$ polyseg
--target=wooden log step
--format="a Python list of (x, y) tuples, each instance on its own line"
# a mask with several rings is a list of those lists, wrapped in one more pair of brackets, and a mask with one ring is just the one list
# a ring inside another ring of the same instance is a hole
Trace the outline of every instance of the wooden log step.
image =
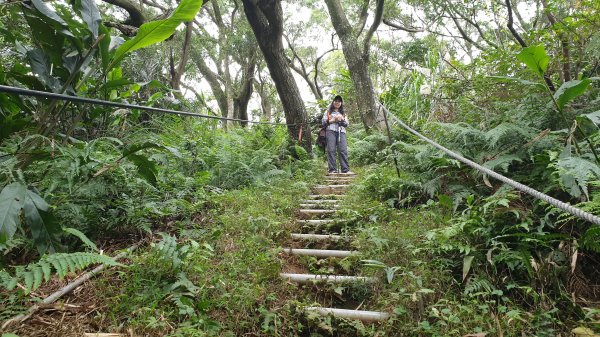
[(336, 212), (335, 210), (327, 209), (301, 209), (300, 208), (299, 213), (309, 216), (320, 215), (332, 214)]
[(332, 315), (335, 317), (350, 319), (355, 320), (359, 320), (365, 322), (374, 322), (383, 321), (388, 319), (392, 316), (388, 313), (384, 312), (371, 311), (353, 310), (332, 308), (314, 307), (307, 307), (303, 309), (307, 312), (314, 312), (318, 314), (323, 316)]
[(340, 204), (342, 200), (338, 199), (306, 199), (301, 201), (304, 204), (320, 204), (333, 205)]
[(327, 173), (326, 176), (341, 177), (354, 177), (357, 175), (354, 173)]
[(342, 236), (338, 235), (326, 234), (308, 234), (292, 233), (291, 236), (294, 239), (306, 240), (319, 241), (338, 241), (342, 239)]
[(327, 219), (312, 219), (308, 220), (297, 220), (295, 221), (299, 224), (306, 225), (318, 225), (331, 224), (335, 223), (335, 220)]
[(316, 200), (338, 200), (343, 198), (344, 196), (345, 195), (333, 194), (312, 194), (308, 196), (309, 199)]
[(300, 283), (322, 282), (335, 283), (356, 283), (360, 282), (367, 283), (371, 283), (376, 282), (376, 279), (372, 277), (368, 277), (348, 276), (343, 275), (309, 274), (303, 274), (281, 273), (280, 276), (293, 282)]
[(322, 203), (303, 203), (298, 206), (303, 208), (302, 209), (324, 210), (334, 210), (338, 209), (338, 205), (329, 203), (324, 204)]
[(340, 185), (338, 184), (346, 185), (350, 184), (352, 181), (353, 180), (343, 179), (327, 179), (323, 182), (327, 185)]
[(327, 188), (332, 189), (345, 189), (350, 185), (344, 184), (323, 184), (319, 185), (315, 185), (313, 188), (319, 189), (323, 189)]
[(351, 256), (361, 254), (357, 251), (337, 250), (310, 249), (283, 248), (284, 252), (294, 255), (309, 256), (326, 258), (330, 257), (343, 258)]

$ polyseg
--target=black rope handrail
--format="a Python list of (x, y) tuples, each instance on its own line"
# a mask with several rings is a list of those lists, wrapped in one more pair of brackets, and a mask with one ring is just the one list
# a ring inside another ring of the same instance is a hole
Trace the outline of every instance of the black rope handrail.
[(558, 208), (579, 218), (595, 224), (600, 225), (600, 217), (587, 212), (534, 189), (528, 186), (513, 180), (472, 161), (448, 149), (423, 135), (417, 131), (411, 128), (401, 120), (390, 112), (384, 105), (380, 103), (385, 113), (401, 126), (414, 135), (438, 149), (444, 152), (450, 156), (464, 163), (469, 166), (482, 172), (492, 177), (536, 198), (544, 201)]
[(270, 122), (256, 121), (208, 115), (182, 111), (160, 108), (124, 103), (114, 102), (68, 95), (34, 90), (1, 85), (0, 86), (0, 92), (11, 94), (20, 95), (39, 97), (84, 103), (124, 108), (138, 109), (153, 112), (157, 112), (178, 115), (214, 119), (232, 121), (245, 122), (255, 124), (282, 125), (289, 126), (293, 126), (297, 124), (293, 124)]

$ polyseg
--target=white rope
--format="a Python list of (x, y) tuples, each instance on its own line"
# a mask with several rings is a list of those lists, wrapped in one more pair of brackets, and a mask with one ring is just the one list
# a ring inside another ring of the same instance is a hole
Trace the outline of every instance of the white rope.
[(385, 112), (392, 119), (404, 128), (426, 142), (444, 152), (450, 156), (466, 164), (471, 167), (483, 172), (488, 175), (538, 199), (542, 200), (558, 208), (575, 216), (598, 225), (600, 225), (600, 217), (599, 217), (563, 202), (539, 191), (504, 176), (478, 164), (446, 148), (421, 134), (407, 125), (394, 115), (389, 112), (386, 107), (381, 104)]

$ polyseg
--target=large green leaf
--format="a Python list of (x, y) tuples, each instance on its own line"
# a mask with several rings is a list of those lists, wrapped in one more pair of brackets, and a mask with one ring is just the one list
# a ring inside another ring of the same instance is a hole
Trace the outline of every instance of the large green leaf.
[(61, 27), (64, 28), (68, 27), (68, 25), (55, 11), (50, 8), (41, 0), (32, 0), (31, 2), (33, 5), (43, 16), (57, 24)]
[(566, 82), (562, 84), (554, 94), (554, 97), (557, 103), (561, 110), (562, 110), (567, 103), (579, 96), (583, 94), (587, 89), (592, 80), (588, 79), (584, 79), (582, 80), (575, 80)]
[(31, 232), (34, 242), (39, 253), (42, 254), (49, 252), (53, 253), (57, 250), (54, 246), (56, 235), (59, 231), (56, 219), (54, 217), (47, 213), (49, 206), (45, 200), (36, 193), (30, 190), (27, 190), (23, 207), (23, 211), (26, 223)]
[(203, 1), (195, 0), (182, 0), (176, 9), (169, 18), (150, 22), (143, 24), (138, 31), (137, 35), (132, 39), (126, 42), (116, 50), (111, 65), (113, 66), (120, 62), (126, 54), (141, 48), (163, 41), (171, 36), (182, 22), (188, 22), (194, 19), (196, 14), (202, 6)]
[(24, 10), (24, 15), (31, 30), (31, 38), (38, 43), (36, 43), (48, 56), (54, 65), (60, 65), (62, 62), (62, 58), (64, 49), (65, 39), (63, 35), (57, 33), (56, 29), (52, 29), (52, 26), (47, 23), (37, 10)]
[(150, 160), (145, 156), (136, 154), (132, 154), (127, 157), (136, 165), (139, 174), (149, 183), (154, 186), (156, 186), (157, 180), (156, 176), (157, 170), (155, 163)]
[(547, 54), (542, 44), (524, 48), (517, 56), (517, 60), (518, 59), (526, 64), (528, 68), (536, 73), (540, 76), (542, 76), (546, 70), (550, 59)]
[(32, 72), (38, 76), (46, 86), (50, 88), (54, 92), (58, 92), (62, 86), (59, 80), (54, 77), (50, 74), (50, 67), (51, 69), (50, 61), (44, 51), (40, 49), (35, 49), (27, 52), (27, 56), (29, 60), (31, 67)]
[[(75, 6), (81, 15), (83, 20), (88, 27), (88, 29), (92, 34), (94, 38), (98, 37), (99, 30), (102, 19), (99, 11), (94, 0), (75, 0)], [(109, 38), (111, 36), (105, 36), (105, 38)]]
[(14, 182), (4, 187), (0, 194), (0, 243), (4, 243), (12, 238), (21, 223), (20, 217), (21, 211), (25, 202), (25, 198), (27, 191), (26, 186), (18, 182)]

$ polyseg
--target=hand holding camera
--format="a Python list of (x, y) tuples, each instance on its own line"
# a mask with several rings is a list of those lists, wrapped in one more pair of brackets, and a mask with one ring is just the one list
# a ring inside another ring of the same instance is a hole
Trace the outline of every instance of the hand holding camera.
[(344, 120), (344, 117), (341, 115), (335, 115), (332, 119), (333, 122), (340, 122)]

